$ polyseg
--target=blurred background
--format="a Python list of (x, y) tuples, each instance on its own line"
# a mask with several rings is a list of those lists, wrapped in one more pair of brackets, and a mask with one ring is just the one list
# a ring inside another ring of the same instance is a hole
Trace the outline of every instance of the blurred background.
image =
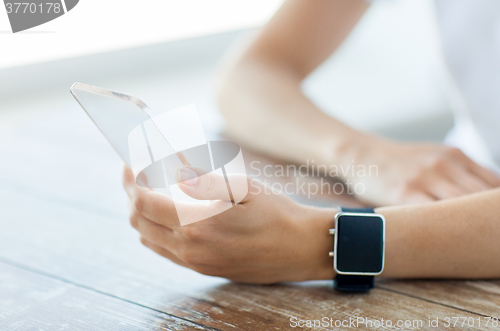
[[(222, 128), (224, 123), (217, 111), (212, 92), (212, 80), (218, 64), (227, 50), (237, 41), (249, 37), (273, 15), (284, 0), (185, 0), (181, 1), (149, 0), (135, 2), (82, 0), (74, 10), (53, 21), (18, 34), (11, 34), (6, 12), (0, 10), (0, 131), (3, 152), (1, 165), (1, 185), (35, 190), (35, 194), (46, 194), (115, 212), (123, 212), (124, 204), (117, 171), (120, 160), (69, 93), (69, 87), (77, 81), (134, 95), (142, 99), (154, 110), (161, 111), (196, 102), (208, 137)], [(371, 7), (354, 32), (336, 53), (303, 82), (304, 90), (325, 111), (358, 128), (405, 140), (441, 140), (452, 125), (432, 3), (427, 0), (401, 0), (397, 1), (378, 1)], [(77, 169), (84, 180), (75, 180), (68, 169)], [(109, 187), (100, 193), (92, 189), (95, 185)]]

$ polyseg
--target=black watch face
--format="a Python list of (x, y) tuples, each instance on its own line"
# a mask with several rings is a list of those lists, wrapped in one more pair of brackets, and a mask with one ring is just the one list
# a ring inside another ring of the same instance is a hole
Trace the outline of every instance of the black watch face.
[(381, 217), (376, 215), (370, 216), (367, 214), (366, 216), (344, 215), (340, 215), (337, 220), (336, 234), (337, 238), (336, 255), (336, 270), (339, 272), (354, 273), (379, 273), (383, 270), (384, 248), (384, 221)]

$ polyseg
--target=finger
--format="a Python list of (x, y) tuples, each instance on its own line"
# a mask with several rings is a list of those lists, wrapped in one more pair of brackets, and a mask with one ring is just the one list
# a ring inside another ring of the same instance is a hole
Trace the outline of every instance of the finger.
[(134, 177), (132, 172), (128, 166), (124, 163), (122, 165), (122, 184), (129, 198), (132, 198), (132, 187), (131, 187), (134, 182)]
[(488, 184), (484, 180), (478, 177), (477, 175), (470, 172), (462, 166), (455, 164), (451, 164), (448, 168), (445, 175), (453, 181), (464, 188), (468, 193), (474, 193), (493, 188)]
[(468, 160), (468, 170), (472, 173), (476, 175), (480, 178), (487, 184), (491, 186), (490, 188), (493, 188), (500, 187), (500, 178), (498, 175), (491, 171), (479, 165), (471, 160)]
[(425, 192), (414, 192), (406, 197), (405, 199), (404, 197), (404, 203), (409, 204), (423, 204), (435, 201), (437, 198)]
[(219, 200), (230, 201), (235, 200), (242, 203), (244, 199), (247, 195), (249, 178), (245, 175), (234, 174), (225, 177), (211, 172), (207, 173), (200, 169), (193, 167), (188, 167), (184, 166), (177, 169), (176, 178), (179, 188), (186, 194), (193, 198), (200, 200)]
[(171, 261), (179, 265), (186, 267), (188, 267), (187, 264), (176, 255), (172, 252), (164, 248), (149, 241), (144, 237), (140, 236), (142, 237), (140, 239), (142, 244), (150, 249), (159, 255), (166, 258)]
[(145, 189), (144, 191), (138, 192), (141, 188), (136, 189), (137, 195), (132, 198), (133, 202), (133, 206), (136, 213), (164, 227), (173, 228), (179, 226), (179, 221), (175, 205), (172, 199), (161, 193)]
[(133, 172), (124, 163), (123, 168), (123, 185), (131, 201), (130, 205), (138, 214), (142, 214), (147, 218), (154, 221), (159, 224), (171, 228), (179, 225), (179, 223), (176, 210), (172, 200), (163, 194), (154, 191), (150, 189), (144, 188), (136, 184)]
[(178, 240), (173, 231), (169, 228), (160, 225), (140, 215), (135, 218), (131, 219), (131, 224), (141, 235), (143, 237), (153, 244), (158, 245), (170, 251), (175, 251), (179, 244)]
[(122, 169), (123, 176), (122, 177), (122, 184), (129, 198), (133, 199), (136, 194), (137, 190), (139, 192), (151, 191), (148, 189), (140, 186), (136, 184), (135, 177), (133, 173), (129, 167), (125, 164), (123, 164)]
[(457, 197), (467, 194), (467, 192), (465, 189), (443, 176), (437, 175), (433, 176), (429, 176), (426, 183), (424, 184), (426, 189), (426, 193), (431, 195), (439, 199), (445, 199)]

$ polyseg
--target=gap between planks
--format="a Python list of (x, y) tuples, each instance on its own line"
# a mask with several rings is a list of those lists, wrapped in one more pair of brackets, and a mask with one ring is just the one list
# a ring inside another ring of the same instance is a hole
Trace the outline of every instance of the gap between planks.
[(68, 280), (64, 278), (27, 266), (4, 258), (0, 256), (0, 263), (1, 263), (24, 270), (53, 279), (57, 280), (61, 282), (75, 286), (95, 293), (109, 297), (140, 307), (151, 310), (164, 315), (200, 326), (207, 330), (218, 331), (222, 331), (222, 330), (205, 325), (201, 323), (197, 322), (162, 311), (130, 300), (111, 294), (101, 291), (83, 284)]

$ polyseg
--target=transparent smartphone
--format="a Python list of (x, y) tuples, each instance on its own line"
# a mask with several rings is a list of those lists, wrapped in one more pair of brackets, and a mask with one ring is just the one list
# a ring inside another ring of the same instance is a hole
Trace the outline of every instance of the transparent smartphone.
[[(71, 88), (71, 92), (82, 107), (132, 171), (139, 185), (151, 188), (170, 196), (174, 201), (181, 226), (210, 217), (230, 208), (243, 199), (249, 191), (245, 181), (238, 181), (236, 177), (227, 177), (231, 174), (245, 174), (245, 167), (241, 150), (237, 144), (225, 141), (217, 141), (207, 142), (195, 105), (189, 105), (154, 115), (144, 102), (135, 97), (101, 88), (76, 82)], [(227, 184), (227, 195), (219, 198), (225, 203), (211, 201), (196, 200), (183, 193), (178, 187), (176, 173), (179, 168), (188, 165), (196, 167), (206, 174), (211, 173), (223, 176)]]
[(75, 83), (70, 89), (71, 93), (108, 140), (129, 167), (132, 168), (131, 157), (129, 153), (128, 139), (130, 132), (138, 126), (141, 126), (149, 120), (155, 124), (150, 130), (156, 130), (161, 140), (163, 140), (167, 148), (178, 156), (182, 164), (189, 165), (189, 163), (182, 154), (171, 145), (166, 133), (161, 131), (159, 127), (155, 122), (155, 117), (147, 105), (136, 97), (81, 83)]

